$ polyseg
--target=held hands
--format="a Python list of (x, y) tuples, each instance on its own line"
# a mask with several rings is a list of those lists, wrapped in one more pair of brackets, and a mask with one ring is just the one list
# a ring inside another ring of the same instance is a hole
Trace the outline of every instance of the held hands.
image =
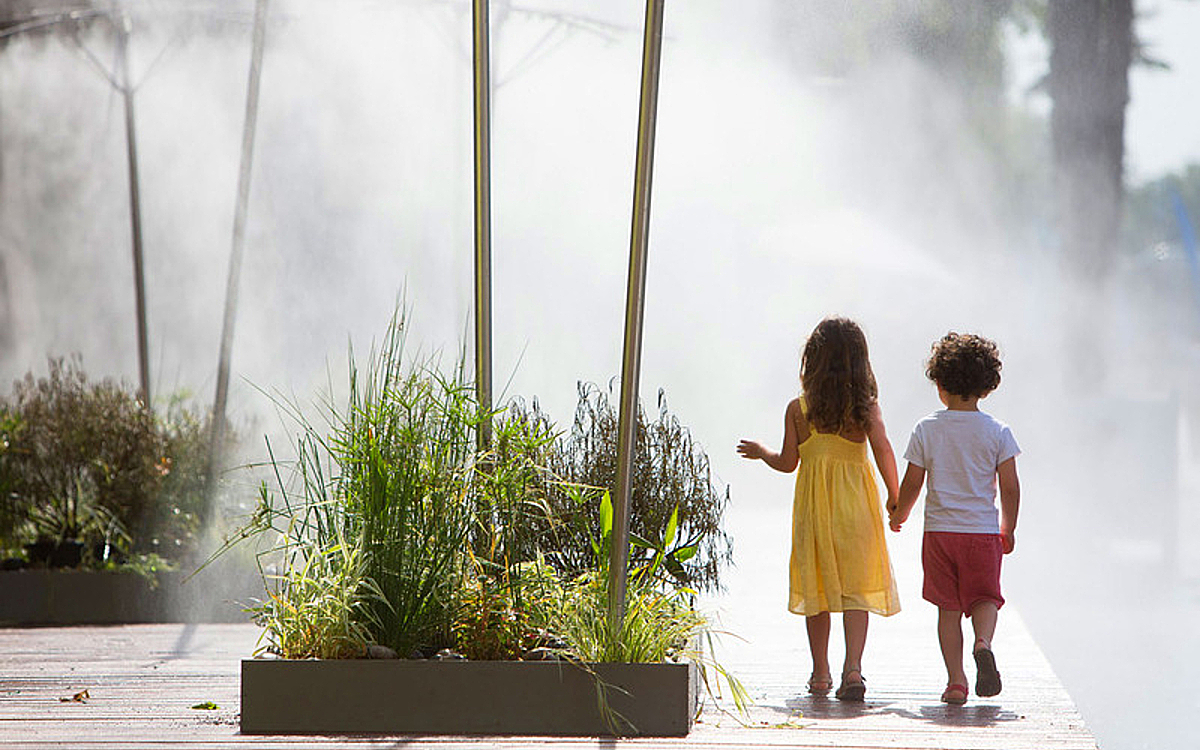
[(889, 518), (889, 527), (894, 532), (899, 532), (903, 524), (908, 518), (909, 512), (900, 512), (900, 506), (898, 497), (893, 496), (889, 496), (886, 505)]

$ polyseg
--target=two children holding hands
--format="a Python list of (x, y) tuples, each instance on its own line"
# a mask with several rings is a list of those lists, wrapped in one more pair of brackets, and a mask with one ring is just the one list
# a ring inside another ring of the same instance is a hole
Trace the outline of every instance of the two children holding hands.
[[(889, 527), (898, 532), (910, 514), (923, 485), (927, 485), (922, 561), (924, 572), (923, 597), (939, 608), (938, 636), (949, 679), (941, 700), (950, 704), (964, 704), (969, 696), (963, 662), (962, 617), (971, 618), (975, 637), (972, 651), (977, 670), (975, 693), (986, 698), (1000, 693), (1001, 681), (991, 646), (999, 609), (1004, 603), (999, 583), (1002, 556), (1012, 551), (1020, 494), (1015, 459), (1021, 451), (1007, 426), (978, 409), (978, 401), (999, 386), (1001, 364), (995, 343), (978, 336), (950, 333), (934, 344), (926, 374), (935, 384), (944, 407), (917, 423), (904, 454), (909, 466), (899, 483), (894, 455), (883, 424), (865, 337), (856, 323), (840, 317), (823, 320), (807, 340), (801, 362), (802, 395), (786, 406), (783, 445), (777, 454), (757, 442), (742, 440), (737, 452), (786, 473), (797, 469), (793, 512), (789, 610), (805, 617), (814, 669), (807, 688), (816, 695), (833, 689), (827, 653), (831, 612), (842, 612), (847, 651), (836, 698), (858, 702), (866, 695), (861, 663), (870, 611), (887, 617), (900, 609), (884, 535), (878, 490), (868, 459), (868, 447), (885, 485)], [(1001, 508), (995, 507), (998, 483)]]

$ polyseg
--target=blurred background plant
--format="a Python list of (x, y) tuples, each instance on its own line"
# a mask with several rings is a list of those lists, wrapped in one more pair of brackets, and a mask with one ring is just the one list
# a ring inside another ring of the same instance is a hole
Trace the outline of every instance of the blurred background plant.
[(14, 384), (11, 394), (0, 399), (0, 545), (11, 566), (26, 564), (109, 567), (129, 562), (147, 570), (178, 563), (195, 551), (204, 516), (204, 467), (208, 459), (208, 420), (186, 406), (183, 395), (173, 396), (161, 418), (139, 402), (133, 390), (113, 380), (89, 381), (78, 356), (49, 359), (47, 374), (38, 378), (32, 372)]

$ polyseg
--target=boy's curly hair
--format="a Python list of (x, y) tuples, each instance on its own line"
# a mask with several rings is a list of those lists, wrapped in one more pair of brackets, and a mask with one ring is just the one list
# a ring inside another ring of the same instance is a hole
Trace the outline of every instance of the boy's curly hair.
[(962, 334), (951, 331), (932, 346), (932, 354), (927, 364), (926, 375), (946, 392), (963, 398), (984, 397), (997, 388), (1001, 380), (1001, 362), (997, 345), (993, 341), (974, 334)]
[(821, 432), (838, 433), (849, 427), (868, 430), (871, 406), (877, 401), (878, 391), (876, 382), (869, 360), (867, 343), (864, 333), (857, 324), (847, 318), (833, 317), (820, 321), (806, 342), (801, 361), (801, 382), (807, 404), (806, 417), (815, 429)]

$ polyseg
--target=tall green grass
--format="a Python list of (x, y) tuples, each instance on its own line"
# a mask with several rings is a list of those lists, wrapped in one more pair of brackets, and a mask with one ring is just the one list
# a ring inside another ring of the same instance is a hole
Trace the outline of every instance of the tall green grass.
[(383, 597), (370, 603), (377, 641), (406, 655), (415, 650), (453, 645), (450, 629), (463, 574), (463, 552), (469, 548), (477, 514), (472, 478), (477, 424), (490, 415), (481, 414), (460, 364), (448, 378), (438, 371), (436, 359), (405, 363), (403, 318), (394, 318), (381, 349), (370, 357), (366, 371), (360, 374), (351, 363), (348, 405), (343, 413), (331, 412), (330, 452), (340, 468), (339, 485), (345, 512), (365, 553), (365, 576), (376, 584)]

